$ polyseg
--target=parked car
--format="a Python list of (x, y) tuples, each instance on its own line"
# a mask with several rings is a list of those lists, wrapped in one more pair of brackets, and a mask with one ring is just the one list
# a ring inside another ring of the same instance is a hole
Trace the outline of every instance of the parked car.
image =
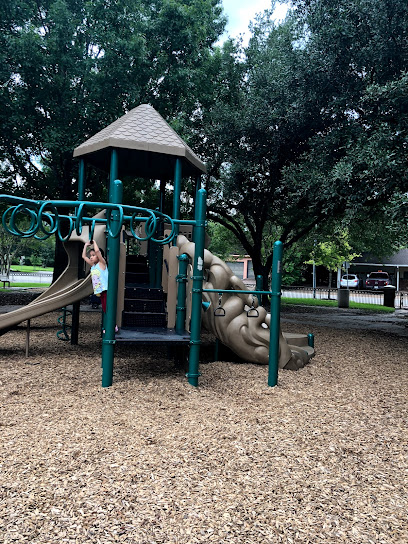
[(365, 283), (366, 289), (370, 289), (377, 290), (382, 289), (386, 286), (390, 284), (390, 279), (388, 273), (381, 271), (371, 272), (367, 278)]
[(356, 274), (346, 274), (341, 277), (340, 283), (340, 287), (343, 288), (349, 288), (358, 289), (360, 286), (360, 280)]

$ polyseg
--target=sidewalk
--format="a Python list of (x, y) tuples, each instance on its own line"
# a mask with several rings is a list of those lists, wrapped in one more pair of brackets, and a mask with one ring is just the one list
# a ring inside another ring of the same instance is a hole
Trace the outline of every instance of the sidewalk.
[(408, 337), (408, 310), (396, 310), (395, 313), (372, 313), (361, 310), (321, 307), (287, 305), (282, 308), (281, 313), (281, 323), (284, 330), (284, 323), (300, 323), (312, 326), (327, 327), (337, 329), (348, 329), (377, 331), (383, 334), (391, 334), (403, 337)]

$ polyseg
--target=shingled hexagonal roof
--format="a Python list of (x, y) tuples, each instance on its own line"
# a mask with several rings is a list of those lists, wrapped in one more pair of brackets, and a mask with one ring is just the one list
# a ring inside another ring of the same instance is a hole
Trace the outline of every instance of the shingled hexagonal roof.
[(204, 164), (153, 107), (146, 104), (142, 104), (127, 113), (77, 147), (74, 151), (74, 157), (82, 157), (92, 164), (104, 170), (109, 172), (110, 166), (111, 149), (115, 148), (118, 152), (118, 158), (119, 176), (127, 174), (150, 178), (172, 178), (174, 171), (174, 165), (176, 158), (181, 158), (183, 163), (183, 174), (192, 175), (205, 172), (206, 168)]

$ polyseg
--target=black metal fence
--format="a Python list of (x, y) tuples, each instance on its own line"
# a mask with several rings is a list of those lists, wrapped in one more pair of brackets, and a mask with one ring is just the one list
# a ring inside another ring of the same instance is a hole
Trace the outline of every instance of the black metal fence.
[[(311, 287), (282, 287), (282, 297), (305, 299), (316, 298), (316, 299), (333, 300), (337, 300), (337, 295), (338, 289), (318, 288), (314, 289)], [(350, 289), (350, 301), (361, 303), (384, 305), (384, 294), (380, 291), (374, 291)], [(408, 309), (408, 292), (404, 291), (397, 291), (395, 297), (395, 307)]]

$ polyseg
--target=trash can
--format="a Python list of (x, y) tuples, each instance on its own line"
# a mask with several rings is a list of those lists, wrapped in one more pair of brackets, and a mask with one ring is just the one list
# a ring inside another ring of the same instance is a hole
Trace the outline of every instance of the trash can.
[(396, 287), (391, 285), (390, 285), (384, 287), (384, 306), (388, 307), (395, 308), (395, 301)]
[(337, 292), (338, 307), (341, 308), (349, 308), (349, 300), (350, 290), (348, 289), (343, 289), (339, 288)]

